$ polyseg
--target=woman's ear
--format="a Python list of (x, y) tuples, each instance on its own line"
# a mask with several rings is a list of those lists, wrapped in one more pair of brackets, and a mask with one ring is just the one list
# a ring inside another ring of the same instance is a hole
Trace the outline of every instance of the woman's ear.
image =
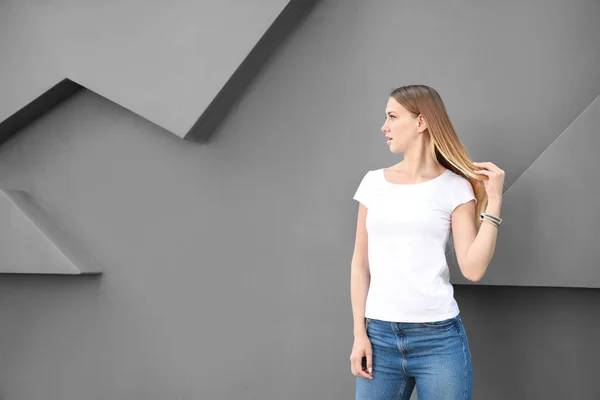
[(419, 133), (420, 133), (424, 132), (427, 128), (427, 122), (423, 116), (421, 115), (423, 114), (419, 114), (418, 118), (417, 116), (418, 121), (418, 125)]

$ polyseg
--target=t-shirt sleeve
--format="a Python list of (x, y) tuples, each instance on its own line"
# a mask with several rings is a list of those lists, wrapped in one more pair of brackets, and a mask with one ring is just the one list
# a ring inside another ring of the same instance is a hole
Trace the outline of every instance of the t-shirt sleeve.
[(454, 187), (454, 193), (452, 207), (452, 212), (458, 205), (466, 203), (472, 200), (475, 200), (475, 204), (477, 204), (477, 200), (475, 197), (473, 188), (470, 182), (464, 177), (460, 176)]
[(370, 208), (370, 198), (371, 194), (370, 187), (370, 171), (368, 171), (362, 179), (353, 197), (353, 199), (363, 204), (366, 208)]

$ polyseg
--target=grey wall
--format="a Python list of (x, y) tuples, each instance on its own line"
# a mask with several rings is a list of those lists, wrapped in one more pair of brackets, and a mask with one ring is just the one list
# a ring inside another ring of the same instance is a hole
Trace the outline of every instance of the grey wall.
[[(187, 142), (98, 95), (85, 90), (26, 129), (0, 148), (0, 180), (3, 188), (26, 190), (65, 231), (75, 235), (105, 269), (101, 277), (0, 275), (0, 398), (14, 400), (139, 399), (350, 399), (355, 393), (348, 360), (353, 340), (349, 290), (350, 267), (357, 206), (351, 197), (364, 171), (400, 161), (387, 148), (380, 130), (388, 90), (400, 84), (427, 83), (440, 90), (460, 137), (475, 160), (492, 160), (507, 171), (507, 188), (563, 133), (567, 134), (579, 116), (590, 124), (570, 132), (598, 130), (597, 120), (584, 116), (600, 92), (598, 62), (599, 2), (490, 2), (456, 8), (437, 3), (323, 1), (257, 78), (209, 145)], [(600, 293), (598, 289), (456, 285), (455, 290), (470, 341), (473, 356), (475, 399), (598, 399)], [(594, 164), (591, 157), (564, 152), (558, 160)], [(523, 217), (516, 206), (502, 210), (506, 222)], [(569, 176), (576, 185), (594, 185), (594, 176)], [(580, 243), (567, 240), (540, 247), (542, 252), (560, 244), (571, 250)], [(513, 256), (510, 266), (532, 267)], [(581, 258), (563, 269), (580, 268)], [(505, 267), (494, 259), (491, 270)], [(499, 244), (511, 231), (501, 230)]]
[(0, 119), (4, 119), (66, 77), (111, 100), (181, 137), (185, 136), (286, 5), (289, 0), (247, 0), (157, 1), (135, 0), (98, 2), (93, 0), (52, 0), (41, 3), (15, 0), (3, 0), (0, 4), (0, 50), (3, 72), (0, 76), (0, 90), (11, 95), (0, 98)]

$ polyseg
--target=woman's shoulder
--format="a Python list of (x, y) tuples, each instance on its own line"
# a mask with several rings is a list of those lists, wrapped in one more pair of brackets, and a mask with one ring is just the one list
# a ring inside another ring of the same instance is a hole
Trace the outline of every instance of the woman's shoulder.
[(456, 180), (464, 180), (468, 181), (469, 180), (462, 175), (450, 169), (447, 169), (446, 172), (447, 174)]
[(374, 186), (378, 186), (378, 184), (382, 183), (383, 180), (385, 180), (384, 175), (384, 167), (380, 168), (372, 169), (367, 172), (369, 180)]

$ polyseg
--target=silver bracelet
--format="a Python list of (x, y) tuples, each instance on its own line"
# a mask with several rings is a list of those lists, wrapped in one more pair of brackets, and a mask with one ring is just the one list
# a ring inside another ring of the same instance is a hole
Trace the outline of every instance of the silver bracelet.
[(496, 228), (499, 228), (500, 224), (501, 224), (502, 220), (500, 217), (489, 214), (484, 212), (480, 214), (480, 219), (483, 223), (483, 221), (493, 224)]
[(488, 217), (488, 218), (497, 222), (500, 224), (502, 222), (502, 218), (484, 212), (480, 214), (480, 219), (483, 219), (484, 217)]
[(499, 228), (499, 223), (490, 219), (486, 217), (481, 219), (482, 222), (487, 222), (493, 225), (497, 228)]

